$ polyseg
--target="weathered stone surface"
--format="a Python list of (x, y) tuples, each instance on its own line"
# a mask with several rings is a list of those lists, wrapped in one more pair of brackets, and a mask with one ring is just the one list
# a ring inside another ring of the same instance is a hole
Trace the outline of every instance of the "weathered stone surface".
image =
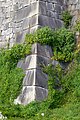
[(25, 71), (28, 69), (37, 69), (35, 68), (40, 69), (42, 68), (40, 67), (46, 66), (50, 63), (51, 59), (50, 59), (52, 56), (52, 52), (51, 47), (47, 46), (48, 45), (43, 45), (43, 46), (38, 43), (36, 43), (32, 45), (32, 49), (31, 52), (32, 54), (28, 56), (25, 56), (27, 57), (23, 60), (20, 60), (17, 65), (17, 67), (21, 68)]
[(47, 86), (48, 76), (40, 70), (36, 69), (32, 69), (34, 70), (28, 70), (26, 71), (26, 75), (23, 80), (23, 86), (39, 86), (43, 88), (46, 88), (47, 90)]
[(49, 58), (46, 58), (42, 56), (32, 55), (28, 56), (27, 56), (25, 61), (25, 65), (28, 69), (39, 68), (41, 67), (39, 66), (47, 66), (49, 64), (50, 60)]
[(40, 56), (45, 56), (43, 57), (52, 58), (50, 57), (54, 54), (52, 54), (52, 50), (50, 46), (46, 45), (41, 46), (40, 44), (36, 43), (32, 45), (32, 49), (31, 52), (32, 54), (36, 54)]
[(23, 62), (22, 60), (18, 63), (17, 67), (22, 67), (23, 70), (32, 69), (36, 69), (34, 68), (41, 69), (42, 66), (47, 66), (50, 62), (51, 61), (50, 58), (45, 57), (41, 56), (34, 54), (36, 55), (31, 55), (27, 56), (25, 60)]
[(0, 48), (7, 48), (8, 44), (8, 42), (0, 42)]
[(76, 20), (79, 19), (80, 19), (80, 0), (69, 0), (67, 4), (68, 8), (69, 12), (70, 10), (71, 15), (73, 15), (72, 21), (71, 25), (74, 26), (76, 24)]
[(47, 87), (48, 78), (47, 74), (44, 73), (42, 69), (44, 66), (48, 66), (49, 63), (51, 63), (51, 59), (50, 59), (52, 55), (52, 51), (50, 47), (45, 45), (41, 45), (37, 43), (36, 43), (32, 45), (32, 54), (25, 57), (27, 58), (24, 59), (19, 61), (17, 65), (17, 67), (22, 68), (25, 72), (25, 76), (23, 80), (23, 87), (21, 93), (15, 101), (16, 102), (20, 104), (25, 104), (23, 105), (30, 103), (31, 101), (38, 100), (36, 101), (40, 100), (38, 101), (42, 100), (47, 97), (48, 93), (48, 89), (47, 91), (48, 85)]
[(59, 62), (55, 60), (53, 60), (52, 63), (53, 66), (55, 66), (59, 64)]
[(15, 100), (16, 104), (21, 104), (25, 105), (30, 103), (31, 102), (35, 100), (40, 101), (41, 101), (45, 98), (46, 98), (48, 94), (48, 90), (41, 87), (35, 86), (24, 86), (21, 93), (19, 97)]
[[(64, 1), (58, 0), (12, 0), (14, 1), (8, 0), (9, 1), (4, 0), (2, 1), (0, 1), (0, 26), (1, 36), (4, 36), (2, 40), (6, 40), (6, 36), (9, 36), (9, 39), (14, 42), (10, 42), (10, 47), (15, 43), (22, 43), (24, 40), (25, 33), (32, 33), (39, 28), (44, 26), (48, 26), (52, 28), (52, 29), (61, 27), (62, 25), (63, 27), (63, 23), (59, 16), (60, 16), (62, 11), (63, 11), (64, 5)], [(77, 8), (80, 6), (76, 6)], [(9, 34), (13, 34), (12, 36)]]

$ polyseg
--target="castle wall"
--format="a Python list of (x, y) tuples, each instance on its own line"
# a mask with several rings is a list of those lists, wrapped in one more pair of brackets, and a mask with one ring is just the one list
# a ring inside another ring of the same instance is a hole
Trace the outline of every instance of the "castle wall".
[(44, 26), (48, 26), (54, 29), (54, 28), (58, 28), (62, 26), (63, 24), (62, 20), (61, 19), (61, 13), (64, 9), (64, 4), (62, 0), (0, 0), (0, 47), (6, 47), (8, 45), (13, 46), (14, 43), (19, 43), (23, 42), (24, 38), (26, 33), (30, 33), (33, 32), (40, 27)]
[[(72, 24), (72, 25), (76, 23), (74, 22), (79, 18), (80, 14), (80, 0), (0, 0), (0, 47), (9, 47), (7, 46), (12, 47), (14, 43), (20, 43), (24, 41), (25, 35), (27, 33), (31, 33), (33, 32), (40, 27), (44, 26), (48, 26), (53, 29), (62, 27), (63, 26), (63, 22), (61, 19), (61, 15), (62, 11), (64, 11), (66, 7), (65, 4), (67, 5), (68, 9), (71, 13), (73, 15)], [(42, 46), (38, 44), (34, 44), (32, 47), (32, 54), (27, 56), (24, 61), (19, 61), (17, 67), (23, 68), (26, 74), (23, 80), (23, 88), (20, 95), (15, 100), (14, 102), (19, 104), (23, 104), (25, 105), (29, 103), (34, 100), (42, 100), (47, 97), (48, 94), (47, 85), (48, 76), (44, 73), (43, 72), (41, 66), (43, 65), (47, 66), (51, 61), (51, 53), (52, 53), (49, 47), (47, 46)], [(49, 56), (50, 54), (50, 58)]]

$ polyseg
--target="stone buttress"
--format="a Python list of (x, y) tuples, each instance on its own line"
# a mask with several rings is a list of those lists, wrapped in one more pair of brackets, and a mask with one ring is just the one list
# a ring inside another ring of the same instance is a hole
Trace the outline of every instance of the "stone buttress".
[(52, 51), (50, 47), (46, 45), (43, 45), (43, 46), (37, 43), (35, 43), (34, 45), (33, 43), (32, 50), (32, 54), (27, 56), (26, 57), (23, 61), (22, 59), (20, 62), (19, 61), (17, 67), (22, 68), (25, 72), (25, 76), (23, 80), (23, 85), (21, 93), (14, 102), (16, 104), (21, 104), (25, 105), (31, 102), (32, 101), (37, 100), (35, 101), (40, 101), (46, 98), (48, 94), (48, 88), (47, 84), (48, 78), (47, 73), (46, 75), (43, 71), (43, 67), (48, 65), (51, 61)]

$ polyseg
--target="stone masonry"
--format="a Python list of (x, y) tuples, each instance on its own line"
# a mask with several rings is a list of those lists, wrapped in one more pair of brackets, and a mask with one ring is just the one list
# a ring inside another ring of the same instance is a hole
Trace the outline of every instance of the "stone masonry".
[[(77, 20), (80, 21), (80, 0), (68, 0), (67, 5), (69, 7), (67, 7), (73, 17), (72, 19), (71, 26), (73, 27), (76, 23)], [(80, 33), (78, 32), (76, 32), (76, 39), (77, 47), (80, 47)]]
[(24, 41), (25, 34), (28, 33), (34, 32), (37, 28), (44, 26), (48, 26), (54, 29), (63, 26), (63, 23), (61, 19), (61, 13), (64, 9), (64, 4), (63, 0), (0, 0), (0, 47), (7, 47), (7, 45), (11, 45), (9, 46), (12, 47), (14, 43), (20, 43)]
[(76, 20), (80, 19), (80, 0), (67, 0), (67, 3), (68, 9), (73, 17), (72, 22), (72, 26), (75, 25), (76, 21)]
[(70, 11), (73, 16), (72, 23), (72, 25), (76, 23), (75, 22), (80, 16), (80, 0), (0, 0), (0, 48), (3, 47), (7, 47), (9, 45), (11, 47), (12, 47), (14, 43), (20, 43), (24, 41), (25, 35), (26, 33), (30, 33), (33, 32), (40, 27), (44, 26), (48, 26), (54, 29), (63, 26), (63, 21), (61, 19), (61, 13), (67, 8), (65, 7), (66, 5), (69, 11)]
[(46, 45), (41, 45), (38, 43), (36, 43), (32, 45), (31, 55), (26, 56), (26, 58), (25, 59), (18, 62), (17, 67), (22, 68), (24, 70), (25, 74), (25, 76), (23, 80), (23, 85), (22, 90), (19, 96), (14, 101), (15, 104), (21, 104), (25, 105), (31, 102), (32, 101), (37, 100), (35, 101), (40, 101), (45, 99), (46, 98), (48, 94), (48, 89), (46, 88), (48, 88), (47, 84), (48, 78), (47, 74), (43, 72), (43, 68), (44, 66), (48, 66), (49, 63), (51, 63), (52, 52), (51, 47), (50, 47)]
[[(20, 43), (24, 42), (25, 34), (28, 33), (32, 33), (39, 28), (44, 26), (48, 26), (53, 29), (62, 27), (64, 24), (62, 20), (61, 19), (61, 14), (66, 8), (70, 11), (73, 16), (72, 23), (72, 25), (74, 25), (76, 21), (80, 16), (80, 0), (0, 0), (0, 48), (2, 47), (6, 48), (7, 47), (11, 47), (14, 45), (12, 44)], [(51, 48), (48, 46), (43, 46), (37, 43), (32, 46), (32, 54), (27, 56), (26, 57), (25, 59), (20, 61), (17, 66), (23, 69), (25, 73), (25, 76), (23, 80), (23, 87), (21, 92), (19, 96), (14, 101), (15, 104), (21, 104), (25, 105), (35, 100), (42, 100), (47, 97), (48, 94), (47, 85), (48, 76), (42, 71), (42, 67), (45, 65), (46, 66), (50, 63), (51, 59), (50, 60), (52, 53)]]

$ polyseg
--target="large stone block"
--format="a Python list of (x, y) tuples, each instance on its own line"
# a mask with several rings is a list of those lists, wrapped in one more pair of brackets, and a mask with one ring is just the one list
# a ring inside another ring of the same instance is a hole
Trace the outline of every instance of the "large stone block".
[(41, 69), (41, 67), (47, 66), (50, 62), (50, 58), (42, 57), (44, 56), (38, 56), (35, 54), (36, 55), (31, 55), (27, 56), (25, 60), (22, 61), (22, 60), (18, 62), (17, 67), (21, 67), (23, 70), (32, 69), (36, 69), (34, 68)]
[(23, 80), (23, 86), (39, 86), (40, 87), (48, 89), (47, 88), (48, 76), (44, 73), (43, 72), (43, 71), (36, 69), (31, 69), (33, 70), (28, 70), (26, 71), (26, 75)]
[(38, 14), (38, 2), (35, 2), (27, 6), (22, 8), (22, 9), (17, 10), (14, 14), (15, 15), (14, 19), (17, 23), (18, 22), (24, 19), (24, 18), (28, 18), (34, 16), (36, 14)]
[(34, 26), (38, 25), (38, 15), (35, 15), (29, 18), (29, 26), (30, 28)]
[(47, 11), (46, 2), (39, 2), (39, 11), (38, 9), (39, 14), (46, 15)]
[(37, 43), (36, 43), (32, 45), (31, 53), (34, 54), (38, 54), (36, 55), (43, 56), (49, 58), (51, 58), (53, 56), (51, 47), (47, 45), (41, 45)]
[(50, 16), (39, 15), (38, 20), (39, 25), (44, 26), (48, 26), (53, 29), (58, 28), (63, 26), (63, 24), (62, 20), (56, 19), (54, 18), (57, 17), (58, 19), (57, 13), (56, 15), (53, 19), (53, 16), (49, 17)]
[(50, 47), (47, 45), (41, 45), (38, 43), (36, 43), (32, 45), (32, 50), (31, 51), (32, 55), (25, 56), (27, 57), (25, 59), (18, 62), (17, 67), (19, 67), (23, 69), (25, 71), (29, 69), (37, 69), (35, 68), (40, 69), (43, 67), (48, 65), (51, 61), (51, 59), (50, 59), (52, 56), (52, 52), (51, 47)]
[(41, 87), (35, 86), (24, 86), (20, 95), (20, 96), (17, 97), (17, 99), (15, 99), (14, 103), (17, 104), (21, 104), (25, 105), (30, 103), (31, 102), (35, 100), (37, 101), (41, 101), (45, 99), (46, 98), (48, 94), (48, 90)]
[(41, 101), (45, 99), (46, 97), (47, 99), (48, 94), (48, 90), (41, 87), (37, 87), (36, 85), (35, 90), (35, 100), (37, 101)]
[[(37, 30), (37, 29), (42, 27), (44, 26), (48, 26), (52, 28), (53, 29), (60, 27), (62, 27), (63, 23), (58, 20), (61, 20), (59, 16), (60, 16), (62, 11), (64, 10), (62, 9), (64, 5), (63, 4), (63, 0), (16, 0), (10, 1), (12, 0), (6, 1), (6, 0), (4, 1), (0, 1), (0, 26), (1, 24), (0, 30), (2, 31), (1, 33), (4, 37), (4, 39), (6, 39), (5, 36), (7, 35), (11, 35), (9, 34), (14, 33), (14, 35), (15, 37), (10, 38), (9, 36), (9, 38), (14, 40), (12, 41), (15, 41), (22, 42), (25, 34), (23, 34), (23, 31), (28, 33), (32, 33)], [(10, 33), (9, 29), (13, 29), (12, 30)], [(14, 44), (15, 42), (11, 43), (9, 44)], [(20, 41), (19, 39), (20, 37)], [(78, 6), (77, 7), (78, 9)], [(4, 32), (4, 35), (3, 34)]]

